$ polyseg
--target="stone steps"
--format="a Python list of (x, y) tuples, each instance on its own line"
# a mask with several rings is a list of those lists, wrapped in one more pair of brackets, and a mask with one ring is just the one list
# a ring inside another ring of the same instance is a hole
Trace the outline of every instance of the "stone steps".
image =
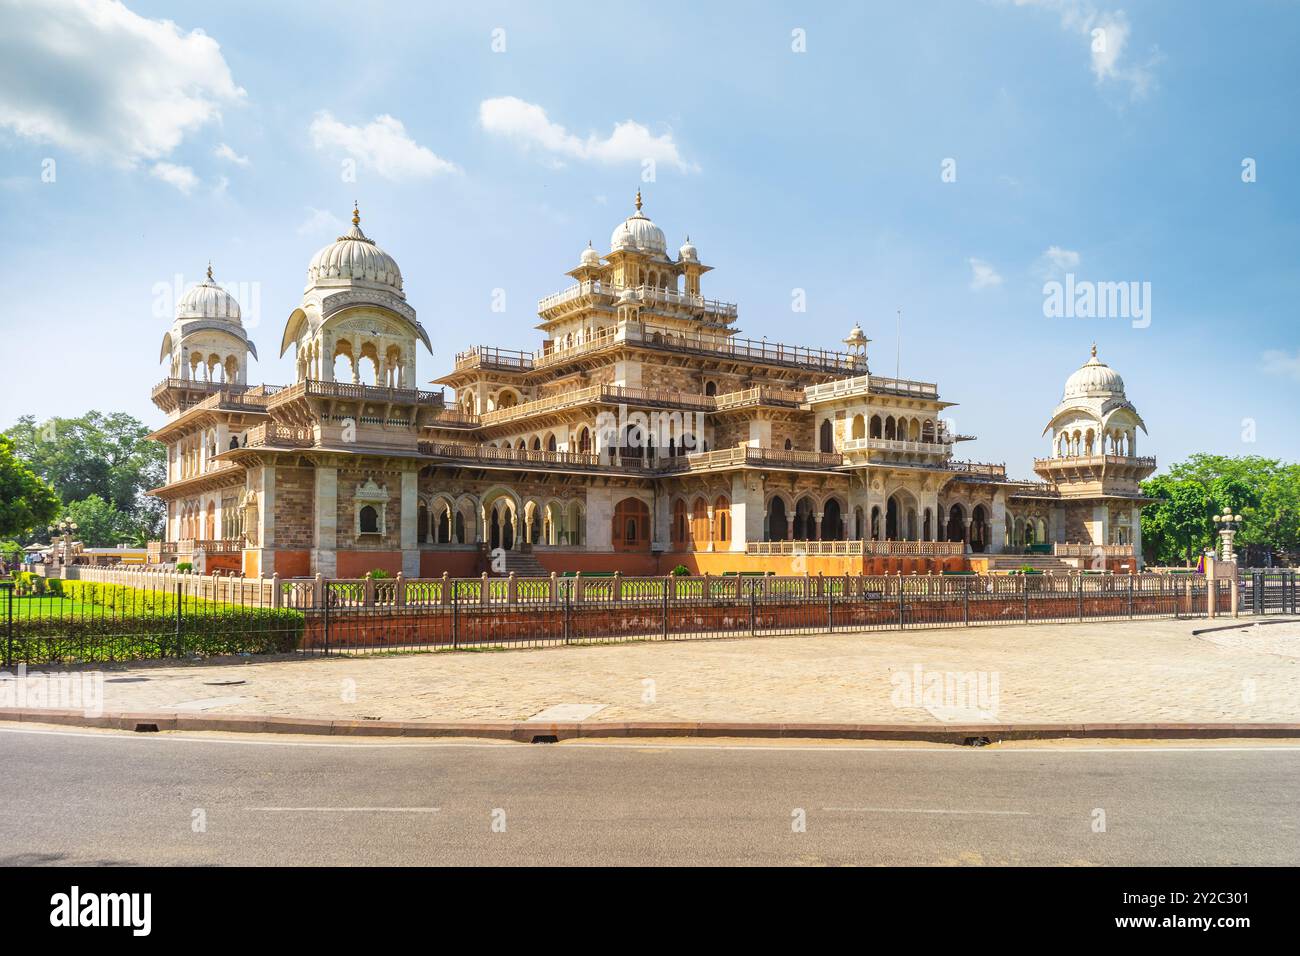
[(507, 576), (512, 572), (518, 577), (548, 577), (549, 573), (540, 562), (533, 552), (505, 551), (505, 572), (499, 576)]
[[(1032, 554), (992, 554), (987, 556), (989, 571), (1013, 571), (1025, 566), (1042, 571), (1067, 572), (1078, 569), (1055, 555)], [(982, 556), (972, 555), (977, 558)]]

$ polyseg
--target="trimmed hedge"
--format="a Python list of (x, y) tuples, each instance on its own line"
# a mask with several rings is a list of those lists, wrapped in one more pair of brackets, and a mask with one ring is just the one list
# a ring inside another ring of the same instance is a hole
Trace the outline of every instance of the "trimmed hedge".
[(288, 653), (300, 645), (305, 619), (301, 612), (290, 609), (236, 609), (182, 615), (178, 638), (175, 618), (158, 615), (117, 615), (25, 620), (14, 630), (13, 663), (60, 663), (114, 661), (196, 655), (263, 654)]
[(305, 624), (305, 615), (296, 609), (245, 607), (183, 595), (179, 602), (179, 633), (177, 626), (178, 601), (173, 593), (86, 582), (62, 581), (65, 599), (70, 599), (64, 614), (59, 601), (43, 609), (44, 614), (14, 620), (13, 664), (24, 662), (30, 664), (115, 661), (200, 655), (257, 654), (287, 653), (299, 647)]

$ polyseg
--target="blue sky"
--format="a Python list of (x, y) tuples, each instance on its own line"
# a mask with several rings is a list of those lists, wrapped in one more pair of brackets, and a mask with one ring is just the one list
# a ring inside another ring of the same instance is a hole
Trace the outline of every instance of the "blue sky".
[[(285, 319), (299, 302), (310, 255), (337, 235), (359, 199), (365, 228), (402, 266), (407, 294), (435, 344), (418, 362), (422, 381), (446, 372), (456, 352), (476, 343), (536, 349), (536, 299), (561, 288), (589, 238), (602, 253), (638, 188), (673, 249), (689, 234), (706, 264), (705, 294), (739, 303), (742, 335), (833, 348), (856, 320), (872, 338), (872, 371), (894, 375), (897, 308), (903, 308), (901, 376), (938, 382), (960, 432), (980, 436), (960, 451), (1025, 477), (1065, 378), (1086, 359), (1090, 342), (1122, 376), (1151, 433), (1138, 447), (1168, 464), (1194, 451), (1298, 457), (1300, 187), (1297, 183), (1300, 11), (1294, 3), (1090, 3), (1055, 0), (847, 5), (810, 12), (792, 4), (429, 4), (186, 4), (0, 0), (0, 269), (6, 386), (0, 393), (0, 428), (20, 416), (121, 409), (158, 424), (148, 391), (162, 376), (157, 284), (197, 281), (211, 258), (218, 280), (239, 284), (260, 355), (252, 381), (290, 382), (292, 356), (276, 357)], [(1150, 325), (1121, 318), (1045, 318), (1043, 283), (1070, 271), (1081, 281), (1150, 283)], [(806, 290), (807, 312), (791, 311), (793, 289)], [(654, 181), (642, 181), (644, 158), (656, 159)], [(505, 313), (491, 310), (495, 289), (505, 290)], [(1254, 160), (1255, 182), (1243, 182), (1243, 160)]]

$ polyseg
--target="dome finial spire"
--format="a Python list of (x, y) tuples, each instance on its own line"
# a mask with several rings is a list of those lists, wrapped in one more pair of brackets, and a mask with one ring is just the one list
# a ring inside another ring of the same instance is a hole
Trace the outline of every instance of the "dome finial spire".
[(354, 207), (352, 219), (352, 224), (355, 226), (359, 226), (360, 220), (358, 201), (354, 200)]
[(643, 205), (642, 201), (642, 197), (640, 189), (638, 188), (635, 199), (635, 207), (638, 213), (640, 213)]
[(210, 283), (214, 280), (212, 264), (211, 260), (209, 260), (207, 268), (207, 279)]
[(1091, 346), (1091, 358), (1096, 360), (1097, 356), (1097, 348), (1095, 340)]

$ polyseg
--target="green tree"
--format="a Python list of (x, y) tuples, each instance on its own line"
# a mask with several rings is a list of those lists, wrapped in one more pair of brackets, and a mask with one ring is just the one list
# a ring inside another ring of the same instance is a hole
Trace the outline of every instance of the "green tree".
[(134, 524), (130, 516), (122, 513), (115, 506), (98, 495), (92, 495), (82, 500), (71, 503), (64, 508), (61, 519), (77, 523), (76, 538), (89, 547), (111, 547), (121, 543), (134, 543)]
[(51, 418), (39, 424), (33, 416), (24, 416), (5, 433), (14, 441), (16, 453), (30, 464), (33, 471), (52, 485), (65, 505), (98, 495), (131, 521), (137, 531), (147, 536), (158, 529), (164, 511), (162, 503), (144, 494), (165, 481), (165, 448), (159, 443), (148, 439), (149, 428), (133, 416), (122, 413), (103, 414), (93, 410), (78, 418)]
[(25, 462), (15, 454), (14, 442), (0, 434), (0, 538), (24, 537), (47, 524), (58, 513), (59, 501), (54, 489)]
[[(1158, 501), (1143, 510), (1144, 546), (1151, 560), (1161, 563), (1178, 563), (1193, 559), (1199, 551), (1214, 544), (1218, 534), (1212, 518), (1226, 507), (1244, 517), (1236, 541), (1244, 562), (1256, 566), (1274, 561), (1279, 554), (1300, 552), (1300, 465), (1256, 456), (1233, 457), (1197, 454), (1170, 467), (1168, 473), (1143, 483), (1143, 492)], [(1201, 520), (1201, 506), (1208, 505), (1208, 520)]]

